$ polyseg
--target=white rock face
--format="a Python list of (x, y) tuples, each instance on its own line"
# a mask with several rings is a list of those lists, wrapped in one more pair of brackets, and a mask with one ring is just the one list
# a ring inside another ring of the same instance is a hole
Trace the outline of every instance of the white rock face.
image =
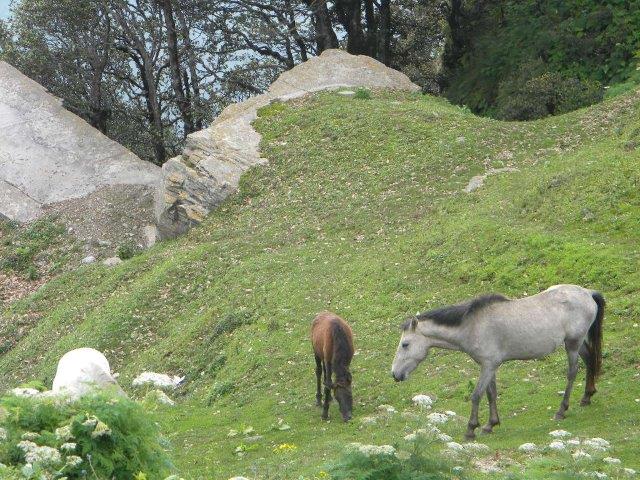
[(108, 361), (102, 353), (92, 348), (80, 348), (66, 353), (60, 360), (58, 364), (56, 375), (53, 382), (52, 393), (55, 394), (67, 395), (73, 398), (77, 398), (90, 392), (97, 388), (119, 387), (112, 375)]
[(430, 396), (422, 394), (417, 394), (419, 395), (415, 395), (412, 399), (412, 402), (416, 405), (425, 408), (430, 408), (434, 404), (433, 400)]
[(124, 147), (111, 140), (77, 116), (63, 108), (61, 100), (49, 94), (46, 89), (5, 62), (0, 62), (0, 163), (0, 216), (20, 222), (33, 221), (45, 212), (45, 207), (72, 199), (84, 198), (100, 189), (117, 185), (128, 185), (154, 189), (159, 188), (161, 180), (161, 169), (155, 165), (141, 160)]
[(138, 387), (138, 386), (151, 385), (161, 389), (175, 389), (181, 384), (185, 377), (173, 376), (152, 372), (144, 372), (133, 380), (132, 385)]
[(535, 452), (537, 450), (537, 446), (533, 443), (524, 443), (518, 447), (518, 450), (527, 453)]

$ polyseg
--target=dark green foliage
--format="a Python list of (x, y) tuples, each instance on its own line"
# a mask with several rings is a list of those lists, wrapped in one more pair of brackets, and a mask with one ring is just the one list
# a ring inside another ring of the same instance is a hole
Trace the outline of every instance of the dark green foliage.
[(136, 245), (131, 242), (127, 242), (122, 244), (117, 248), (116, 253), (118, 257), (122, 260), (127, 260), (132, 258), (140, 253), (140, 249)]
[(214, 340), (221, 336), (221, 335), (230, 333), (242, 326), (252, 324), (255, 320), (251, 313), (246, 311), (242, 311), (240, 312), (231, 312), (226, 315), (216, 324), (211, 333), (210, 340)]
[(366, 455), (358, 451), (352, 451), (344, 455), (341, 460), (330, 468), (331, 478), (335, 480), (437, 480), (453, 478), (465, 478), (450, 473), (452, 468), (440, 458), (426, 454), (428, 444), (418, 443), (411, 453), (407, 452), (408, 458), (402, 460), (394, 455), (381, 454), (373, 455)]
[(604, 90), (599, 82), (594, 80), (580, 80), (576, 78), (567, 77), (560, 73), (544, 71), (544, 65), (538, 61), (522, 66), (518, 73), (500, 84), (496, 104), (496, 113), (499, 118), (510, 120), (530, 120), (544, 117), (550, 115), (565, 113), (582, 107), (590, 105), (602, 100)]
[[(446, 94), (452, 101), (469, 106), (473, 111), (505, 118), (534, 118), (551, 113), (557, 113), (592, 103), (600, 98), (598, 84), (605, 85), (627, 82), (633, 78), (637, 64), (637, 53), (640, 48), (640, 6), (637, 2), (599, 2), (592, 0), (538, 0), (504, 2), (466, 2), (461, 30), (467, 40), (461, 58), (452, 65), (448, 65), (449, 87)], [(540, 102), (535, 101), (535, 92), (542, 88), (545, 92), (566, 97), (562, 104), (563, 109), (552, 111)], [(534, 75), (521, 75), (532, 64), (538, 64)], [(513, 91), (520, 93), (514, 97)]]
[[(45, 471), (57, 477), (65, 475), (68, 479), (86, 478), (86, 471), (94, 472), (95, 478), (103, 478), (129, 480), (142, 472), (149, 478), (165, 478), (171, 466), (159, 442), (159, 433), (155, 423), (148, 417), (141, 406), (125, 398), (102, 394), (86, 397), (73, 403), (64, 403), (49, 399), (31, 399), (12, 396), (0, 399), (0, 426), (7, 431), (7, 440), (0, 443), (0, 462), (19, 469), (25, 462), (25, 452), (16, 446), (28, 434), (34, 443), (41, 447), (51, 447), (59, 450), (62, 460), (50, 466), (34, 464), (36, 471)], [(83, 459), (79, 465), (72, 466), (67, 459), (71, 456)], [(68, 442), (75, 444), (74, 450), (61, 450), (61, 446)]]
[(354, 98), (358, 99), (367, 100), (372, 98), (371, 91), (365, 88), (358, 88), (356, 91)]

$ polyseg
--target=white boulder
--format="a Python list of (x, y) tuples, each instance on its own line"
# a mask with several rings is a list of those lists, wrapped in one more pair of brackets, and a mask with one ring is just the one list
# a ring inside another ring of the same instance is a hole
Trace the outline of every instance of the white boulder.
[(160, 389), (175, 389), (182, 383), (185, 377), (173, 376), (152, 372), (143, 372), (133, 380), (132, 385), (136, 387), (147, 385), (150, 385)]
[(75, 399), (98, 388), (115, 388), (122, 392), (116, 381), (112, 375), (108, 361), (102, 353), (92, 348), (79, 348), (66, 353), (59, 361), (51, 392), (57, 395), (65, 395)]

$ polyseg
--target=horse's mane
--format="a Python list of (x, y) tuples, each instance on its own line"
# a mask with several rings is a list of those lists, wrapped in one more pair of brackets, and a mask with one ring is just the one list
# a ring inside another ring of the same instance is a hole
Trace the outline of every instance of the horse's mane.
[(509, 301), (508, 298), (500, 294), (488, 294), (460, 303), (430, 310), (419, 314), (403, 323), (402, 329), (407, 331), (415, 320), (420, 321), (429, 320), (439, 325), (452, 326), (459, 326), (468, 315), (477, 312), (490, 305), (497, 303)]

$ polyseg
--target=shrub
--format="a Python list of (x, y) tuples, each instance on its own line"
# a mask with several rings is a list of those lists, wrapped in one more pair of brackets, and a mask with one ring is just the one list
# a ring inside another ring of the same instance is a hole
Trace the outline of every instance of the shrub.
[[(355, 448), (348, 449), (339, 462), (329, 467), (332, 480), (437, 480), (453, 478), (451, 466), (442, 460), (426, 454), (429, 444), (425, 442), (416, 442), (411, 452), (386, 453), (384, 447), (362, 446)], [(460, 473), (456, 473), (455, 478), (460, 478)]]
[(367, 100), (372, 98), (372, 96), (371, 91), (365, 88), (358, 88), (355, 93), (354, 98), (363, 100)]
[(545, 71), (541, 73), (533, 73), (541, 68), (535, 65), (526, 67), (513, 78), (500, 84), (497, 102), (497, 117), (508, 120), (531, 120), (551, 115), (565, 113), (586, 106), (591, 105), (603, 99), (604, 89), (600, 83), (596, 81), (566, 77), (559, 73)]
[(131, 242), (127, 242), (122, 244), (118, 246), (116, 253), (118, 257), (122, 260), (127, 260), (132, 258), (140, 253), (140, 249), (136, 245)]
[(149, 418), (140, 405), (125, 398), (101, 394), (86, 397), (74, 402), (66, 403), (54, 398), (23, 398), (11, 396), (0, 399), (0, 463), (8, 466), (0, 477), (12, 478), (13, 472), (20, 472), (23, 478), (58, 478), (65, 477), (70, 480), (78, 478), (131, 479), (143, 473), (148, 478), (165, 478), (171, 466), (160, 443), (160, 435), (154, 422)]

